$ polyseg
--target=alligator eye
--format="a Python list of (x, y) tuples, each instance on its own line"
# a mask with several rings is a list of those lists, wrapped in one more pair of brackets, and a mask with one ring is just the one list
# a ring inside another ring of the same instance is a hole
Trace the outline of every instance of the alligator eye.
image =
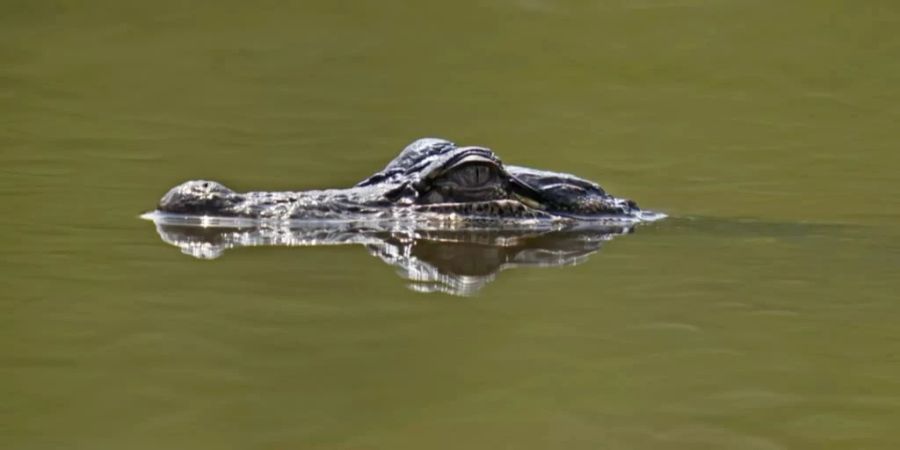
[(447, 180), (464, 187), (478, 187), (483, 186), (497, 179), (497, 172), (494, 166), (486, 164), (466, 164), (452, 170), (447, 176)]
[(450, 168), (435, 178), (425, 188), (417, 202), (425, 204), (441, 203), (480, 202), (502, 198), (506, 197), (506, 181), (503, 177), (499, 166), (485, 162), (478, 161), (476, 162), (466, 162)]

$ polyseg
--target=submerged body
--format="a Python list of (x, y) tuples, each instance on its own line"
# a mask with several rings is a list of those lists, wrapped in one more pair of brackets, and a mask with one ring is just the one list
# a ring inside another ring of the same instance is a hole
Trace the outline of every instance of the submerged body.
[(459, 222), (508, 221), (635, 221), (656, 219), (662, 215), (644, 212), (632, 201), (611, 196), (595, 183), (567, 174), (504, 165), (491, 150), (481, 147), (461, 147), (442, 139), (427, 138), (414, 141), (383, 169), (350, 188), (294, 192), (258, 192), (238, 193), (216, 182), (200, 180), (188, 181), (170, 190), (159, 202), (157, 212), (178, 215), (249, 219), (264, 221), (317, 220), (432, 220)]

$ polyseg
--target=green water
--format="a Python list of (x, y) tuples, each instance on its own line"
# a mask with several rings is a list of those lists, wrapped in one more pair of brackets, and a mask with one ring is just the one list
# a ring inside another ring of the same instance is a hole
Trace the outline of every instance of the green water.
[[(892, 449), (900, 447), (900, 227), (900, 4), (891, 1), (569, 0), (217, 2), (4, 1), (0, 7), (0, 449)], [(579, 266), (506, 270), (471, 298), (413, 292), (395, 272), (358, 246), (236, 249), (211, 262), (192, 258), (160, 240), (151, 223), (137, 219), (170, 187), (191, 177), (217, 179), (239, 190), (350, 186), (379, 168), (413, 138), (431, 135), (492, 147), (508, 163), (572, 172), (600, 182), (607, 190), (674, 217), (616, 239)]]

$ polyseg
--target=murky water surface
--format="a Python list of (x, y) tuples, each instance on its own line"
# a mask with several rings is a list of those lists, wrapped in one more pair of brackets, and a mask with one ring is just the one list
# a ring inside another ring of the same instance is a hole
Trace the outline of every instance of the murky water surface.
[[(452, 2), (89, 2), (7, 0), (0, 5), (0, 422), (0, 447), (12, 449), (560, 449), (891, 449), (900, 446), (900, 280), (900, 155), (900, 6), (893, 2), (686, 0), (605, 1), (495, 0)], [(491, 147), (510, 163), (577, 173), (673, 218), (616, 238), (564, 265), (494, 268), (490, 251), (418, 245), (420, 260), (489, 278), (470, 298), (411, 290), (376, 245), (409, 246), (386, 238), (366, 246), (232, 248), (215, 260), (199, 260), (162, 241), (152, 223), (138, 219), (170, 187), (188, 178), (213, 178), (237, 189), (295, 189), (348, 186), (378, 169), (409, 141), (428, 134)]]

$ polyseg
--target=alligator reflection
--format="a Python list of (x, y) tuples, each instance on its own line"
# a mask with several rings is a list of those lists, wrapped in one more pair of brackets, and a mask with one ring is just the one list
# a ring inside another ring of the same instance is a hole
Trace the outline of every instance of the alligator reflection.
[(357, 225), (341, 224), (324, 224), (277, 228), (263, 227), (202, 227), (194, 225), (156, 223), (156, 228), (162, 240), (180, 248), (183, 253), (202, 259), (218, 258), (228, 249), (250, 246), (308, 246), (358, 244), (365, 246), (372, 255), (397, 268), (400, 275), (410, 281), (409, 288), (421, 292), (442, 292), (455, 295), (470, 296), (495, 279), (498, 272), (514, 267), (554, 267), (580, 264), (600, 249), (602, 243), (618, 235), (629, 233), (634, 229), (630, 226), (605, 226), (601, 228), (579, 228), (530, 230), (444, 229), (361, 228)]

